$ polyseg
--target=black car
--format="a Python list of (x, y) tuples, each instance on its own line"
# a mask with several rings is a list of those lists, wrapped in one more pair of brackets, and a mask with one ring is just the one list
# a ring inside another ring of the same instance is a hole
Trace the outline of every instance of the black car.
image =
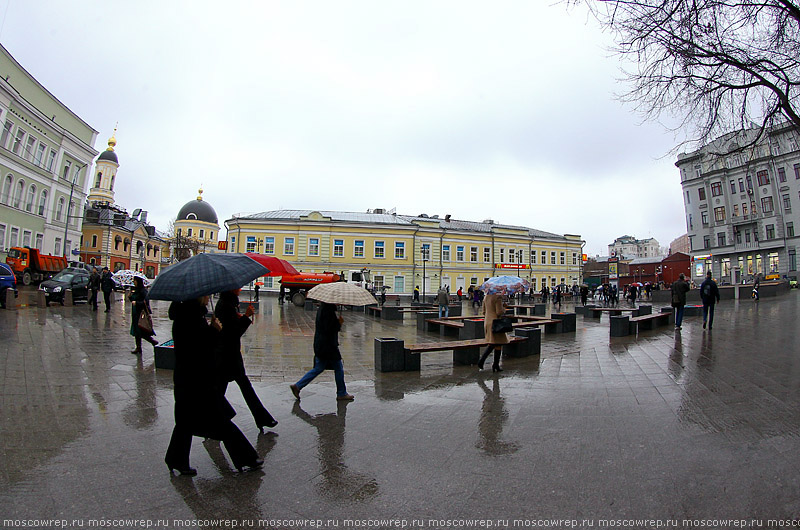
[(6, 302), (6, 291), (9, 289), (13, 290), (15, 298), (18, 295), (15, 276), (11, 268), (7, 264), (0, 263), (0, 307), (5, 308)]
[(73, 300), (88, 300), (88, 287), (90, 275), (89, 271), (83, 268), (69, 267), (64, 269), (49, 280), (42, 282), (38, 288), (45, 293), (47, 303), (54, 302), (59, 302), (62, 306), (64, 303), (64, 295), (66, 289), (71, 289)]

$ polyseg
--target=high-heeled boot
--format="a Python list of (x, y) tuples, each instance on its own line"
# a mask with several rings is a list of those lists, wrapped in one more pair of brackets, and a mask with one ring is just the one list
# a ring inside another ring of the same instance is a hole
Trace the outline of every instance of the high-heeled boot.
[(494, 348), (491, 344), (483, 353), (480, 358), (478, 364), (478, 368), (483, 371), (485, 361)]
[(492, 367), (492, 371), (495, 372), (499, 372), (503, 371), (500, 367), (500, 363), (501, 351), (502, 350), (496, 349), (494, 353), (494, 361)]
[(136, 349), (135, 349), (130, 353), (138, 355), (142, 353), (142, 347), (141, 338), (137, 337), (135, 339), (136, 345)]

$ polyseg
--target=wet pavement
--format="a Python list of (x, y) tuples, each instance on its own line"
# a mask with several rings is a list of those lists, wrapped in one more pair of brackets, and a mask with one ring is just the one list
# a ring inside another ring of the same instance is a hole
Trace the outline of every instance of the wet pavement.
[[(727, 301), (718, 306), (714, 331), (702, 330), (700, 317), (686, 317), (682, 331), (665, 328), (610, 340), (607, 314), (598, 321), (579, 317), (576, 334), (542, 335), (542, 356), (503, 360), (505, 371), (497, 375), (471, 366), (453, 366), (450, 352), (423, 354), (420, 373), (376, 373), (373, 368), (373, 340), (378, 337), (396, 337), (415, 342), (440, 340), (438, 334), (417, 331), (414, 318), (384, 322), (360, 313), (346, 312), (341, 342), (348, 389), (357, 399), (348, 405), (336, 401), (332, 372), (326, 372), (304, 390), (298, 404), (287, 387), (312, 366), (313, 313), (264, 297), (256, 322), (243, 339), (247, 371), (260, 398), (280, 423), (273, 431), (260, 435), (235, 384), (227, 395), (239, 413), (234, 420), (266, 461), (263, 471), (237, 474), (219, 443), (194, 439), (191, 462), (198, 471), (197, 477), (172, 477), (162, 461), (173, 425), (172, 371), (154, 369), (153, 349), (145, 344), (142, 358), (130, 354), (134, 340), (128, 335), (130, 306), (118, 300), (109, 313), (91, 311), (85, 306), (0, 310), (0, 520), (3, 529), (26, 526), (82, 528), (185, 527), (225, 528), (234, 524), (265, 528), (322, 526), (352, 528), (463, 528), (479, 524), (515, 527), (661, 527), (688, 528), (693, 524), (729, 528), (726, 518), (746, 519), (748, 525), (778, 521), (787, 524), (800, 519), (800, 348), (797, 337), (800, 301), (797, 291), (758, 303)], [(155, 326), (162, 341), (171, 335), (166, 302), (155, 302)]]

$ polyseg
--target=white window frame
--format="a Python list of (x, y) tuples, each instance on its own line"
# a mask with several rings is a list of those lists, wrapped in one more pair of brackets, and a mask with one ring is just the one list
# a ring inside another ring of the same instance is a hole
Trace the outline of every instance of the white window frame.
[(385, 240), (376, 240), (373, 245), (374, 253), (374, 259), (385, 259)]
[(395, 244), (395, 259), (401, 260), (405, 259), (405, 243), (403, 242), (396, 241)]
[(365, 258), (365, 240), (354, 240), (354, 250), (353, 257), (363, 259)]
[(319, 249), (320, 245), (319, 244), (320, 238), (308, 238), (308, 256), (312, 256), (317, 257), (319, 256)]
[(291, 256), (295, 255), (295, 237), (284, 237), (284, 250), (283, 254), (286, 255)]
[(459, 262), (464, 262), (465, 260), (465, 246), (459, 244), (456, 248), (456, 261)]
[(478, 261), (478, 247), (476, 246), (471, 246), (470, 249), (470, 262), (473, 263), (477, 263)]
[(333, 253), (333, 257), (337, 257), (342, 258), (344, 257), (344, 239), (334, 239)]
[(443, 245), (442, 248), (442, 260), (443, 262), (447, 262), (451, 261), (451, 253), (450, 246), (449, 244), (447, 245)]
[(265, 249), (264, 247), (265, 254), (272, 255), (274, 255), (275, 251), (275, 238), (273, 237), (265, 237), (264, 242)]

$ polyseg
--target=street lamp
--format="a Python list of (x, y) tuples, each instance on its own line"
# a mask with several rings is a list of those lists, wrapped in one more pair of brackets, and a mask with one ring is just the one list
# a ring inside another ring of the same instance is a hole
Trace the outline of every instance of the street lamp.
[(423, 273), (422, 284), (423, 282), (422, 291), (423, 289), (422, 298), (422, 302), (424, 305), (426, 298), (426, 264), (428, 260), (424, 255), (424, 248), (423, 251), (423, 257), (422, 261), (423, 265)]

